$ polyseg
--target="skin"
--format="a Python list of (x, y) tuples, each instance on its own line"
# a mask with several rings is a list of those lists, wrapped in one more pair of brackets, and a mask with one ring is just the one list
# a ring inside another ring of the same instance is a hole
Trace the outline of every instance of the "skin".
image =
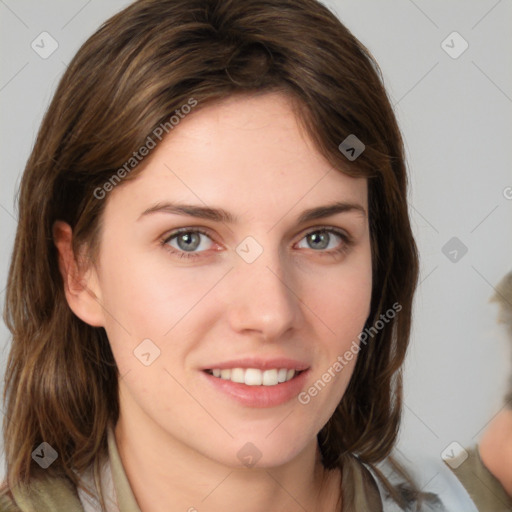
[[(284, 356), (308, 362), (311, 370), (303, 390), (309, 388), (351, 345), (363, 328), (370, 309), (372, 275), (366, 179), (350, 177), (335, 169), (322, 157), (300, 127), (286, 96), (276, 93), (253, 96), (237, 96), (191, 113), (154, 149), (138, 177), (115, 188), (107, 198), (97, 261), (93, 265), (77, 267), (71, 249), (71, 228), (61, 221), (53, 226), (70, 307), (84, 322), (105, 328), (120, 372), (120, 417), (114, 431), (120, 455), (136, 499), (144, 512), (220, 510), (273, 511), (334, 510), (341, 483), (339, 471), (324, 471), (315, 437), (341, 401), (353, 371), (356, 357), (305, 406), (295, 398), (279, 406), (258, 409), (244, 406), (206, 385), (200, 369), (214, 362), (252, 355), (268, 358)], [(177, 202), (223, 208), (239, 218), (237, 223), (228, 223), (160, 212), (139, 216), (158, 202)], [(201, 228), (209, 232), (191, 258), (180, 257), (178, 240), (162, 244), (177, 228)], [(341, 201), (362, 207), (298, 225), (297, 218), (304, 210)], [(150, 366), (143, 365), (132, 353), (148, 337), (162, 351)], [(306, 235), (321, 227), (339, 229), (353, 238), (351, 245), (332, 233), (325, 249)], [(249, 264), (236, 253), (236, 247), (249, 235), (264, 249), (255, 261)], [(249, 441), (262, 453), (255, 467), (245, 468), (236, 454)]]
[(502, 485), (509, 496), (512, 497), (512, 410), (506, 409), (498, 414), (491, 422), (485, 431), (479, 445), (479, 450), (482, 461), (487, 468), (498, 480)]

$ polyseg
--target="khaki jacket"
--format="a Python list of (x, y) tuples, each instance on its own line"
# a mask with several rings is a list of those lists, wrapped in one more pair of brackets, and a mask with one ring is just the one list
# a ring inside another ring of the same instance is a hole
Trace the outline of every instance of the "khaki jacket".
[(490, 473), (481, 460), (477, 446), (468, 451), (468, 458), (455, 469), (449, 466), (452, 471), (465, 488), (476, 506), (479, 512), (508, 512), (512, 511), (512, 500), (508, 496), (499, 481)]
[[(6, 489), (0, 495), (0, 512), (92, 512), (101, 511), (99, 505), (85, 495), (83, 491), (77, 489), (68, 478), (45, 478), (44, 476), (33, 480), (27, 488)], [(106, 490), (108, 512), (141, 512), (131, 488), (120, 458), (116, 443), (113, 428), (108, 429), (108, 443), (109, 459), (106, 465), (106, 469), (101, 478), (102, 488)], [(344, 468), (342, 478), (343, 496), (347, 498), (353, 498), (354, 507), (344, 506), (343, 512), (382, 512), (382, 503), (376, 483), (368, 470), (354, 459), (352, 463)]]
[[(41, 477), (33, 480), (27, 488), (20, 488), (10, 489), (11, 496), (6, 493), (0, 494), (0, 512), (86, 512), (94, 510), (101, 510), (98, 503), (92, 502), (85, 492), (76, 488), (69, 479), (62, 477), (45, 478)], [(102, 476), (102, 485), (107, 491), (107, 506), (111, 502), (114, 512), (141, 512), (132, 491), (127, 477), (123, 467), (116, 443), (113, 428), (108, 428), (108, 445), (109, 457), (107, 470)], [(93, 491), (90, 472), (83, 474), (84, 484)], [(111, 492), (108, 492), (108, 482), (104, 483), (105, 477), (111, 479)]]

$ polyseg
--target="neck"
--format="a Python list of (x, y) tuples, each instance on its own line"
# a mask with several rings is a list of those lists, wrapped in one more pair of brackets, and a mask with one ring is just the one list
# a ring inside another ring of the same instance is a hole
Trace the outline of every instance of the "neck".
[(199, 512), (206, 509), (213, 511), (240, 510), (247, 512), (300, 512), (318, 510), (325, 512), (335, 512), (341, 489), (340, 471), (326, 471), (321, 464), (319, 448), (315, 439), (294, 459), (281, 466), (268, 468), (236, 468), (225, 466), (184, 445), (152, 422), (136, 421), (140, 418), (123, 418), (121, 415), (115, 429), (116, 444), (130, 485), (141, 510), (145, 512)]

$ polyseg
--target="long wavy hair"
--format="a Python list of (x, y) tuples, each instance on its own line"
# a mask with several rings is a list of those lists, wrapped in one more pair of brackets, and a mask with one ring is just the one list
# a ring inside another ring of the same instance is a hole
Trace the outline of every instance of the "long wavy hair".
[[(339, 172), (368, 179), (369, 218), (371, 235), (373, 285), (370, 314), (365, 327), (370, 328), (397, 302), (402, 310), (381, 328), (359, 354), (351, 381), (341, 402), (317, 436), (325, 468), (342, 468), (346, 460), (355, 457), (372, 468), (391, 453), (400, 425), (402, 398), (402, 367), (410, 335), (412, 304), (418, 276), (418, 255), (410, 224), (407, 197), (407, 176), (402, 138), (379, 69), (371, 54), (325, 6), (314, 0), (138, 0), (108, 20), (84, 43), (63, 75), (43, 121), (22, 177), (19, 193), (19, 219), (6, 292), (4, 320), (13, 336), (5, 376), (3, 434), (9, 487), (26, 484), (39, 471), (30, 454), (44, 440), (60, 454), (45, 474), (65, 475), (77, 485), (77, 473), (93, 465), (97, 472), (101, 456), (108, 454), (107, 427), (119, 417), (118, 370), (104, 329), (88, 325), (75, 316), (67, 304), (51, 230), (56, 219), (66, 221), (73, 229), (73, 248), (77, 256), (84, 248), (92, 259), (96, 251), (101, 218), (108, 197), (99, 200), (97, 191), (146, 143), (148, 136), (193, 97), (197, 102), (196, 110), (235, 94), (283, 91), (294, 101), (298, 118), (318, 150)], [(365, 151), (353, 162), (338, 147), (351, 134), (365, 144)], [(143, 166), (135, 166), (123, 179), (132, 180)]]

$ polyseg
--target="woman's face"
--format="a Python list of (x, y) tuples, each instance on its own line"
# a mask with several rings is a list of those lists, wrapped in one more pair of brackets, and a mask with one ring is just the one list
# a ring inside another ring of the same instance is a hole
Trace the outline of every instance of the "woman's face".
[(102, 306), (103, 322), (120, 372), (121, 419), (142, 424), (146, 433), (152, 430), (230, 467), (249, 463), (248, 455), (262, 467), (283, 464), (316, 442), (315, 436), (329, 419), (346, 390), (357, 357), (349, 361), (343, 355), (354, 346), (369, 314), (372, 280), (366, 179), (352, 178), (332, 168), (300, 130), (286, 96), (275, 93), (255, 97), (241, 96), (198, 110), (183, 119), (153, 151), (138, 178), (120, 185), (107, 195), (93, 290)]

